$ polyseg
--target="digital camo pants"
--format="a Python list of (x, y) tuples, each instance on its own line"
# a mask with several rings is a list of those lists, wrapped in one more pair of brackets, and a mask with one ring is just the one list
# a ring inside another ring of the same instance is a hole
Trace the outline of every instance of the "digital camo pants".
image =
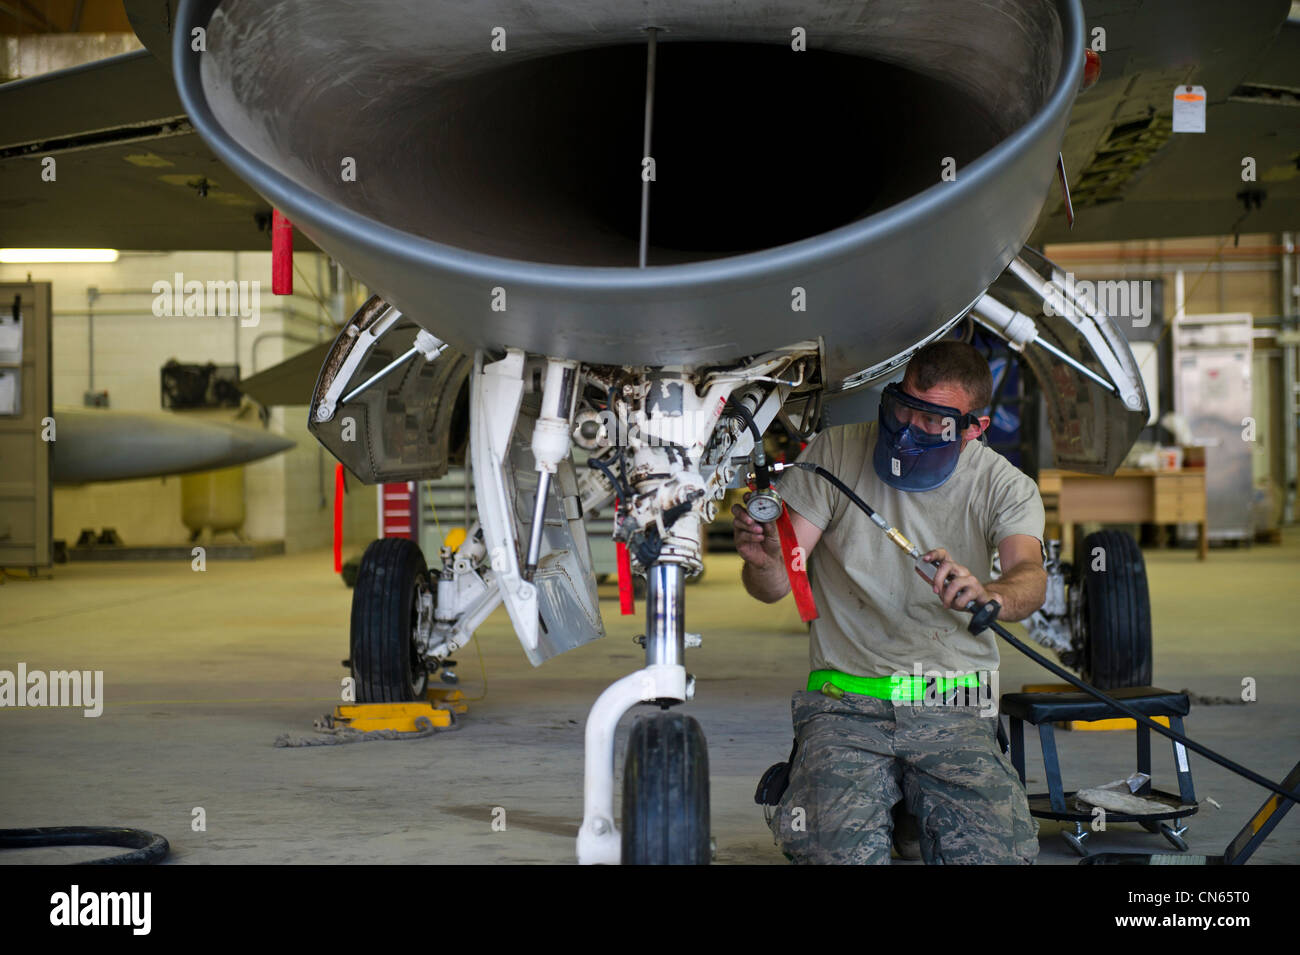
[(995, 719), (975, 706), (926, 706), (892, 702), (848, 692), (840, 701), (817, 692), (799, 691), (792, 696), (792, 717), (798, 746), (787, 789), (770, 823), (778, 845), (794, 862), (818, 864), (889, 864), (891, 857), (892, 831), (891, 809), (901, 798), (919, 823), (922, 859), (928, 864), (1028, 864), (1038, 856), (1037, 823), (1029, 813), (1025, 792), (1011, 763), (997, 747)]

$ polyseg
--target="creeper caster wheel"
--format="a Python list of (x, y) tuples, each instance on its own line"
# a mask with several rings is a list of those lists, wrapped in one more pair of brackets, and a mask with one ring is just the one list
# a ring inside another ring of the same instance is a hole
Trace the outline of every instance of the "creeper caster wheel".
[(1081, 823), (1075, 822), (1075, 832), (1062, 831), (1061, 835), (1079, 856), (1085, 857), (1089, 854), (1085, 844), (1090, 833), (1083, 828)]
[(1178, 824), (1182, 821), (1175, 818), (1173, 826), (1166, 822), (1160, 822), (1159, 831), (1171, 845), (1181, 852), (1187, 852), (1189, 848), (1187, 842), (1182, 837), (1189, 827)]

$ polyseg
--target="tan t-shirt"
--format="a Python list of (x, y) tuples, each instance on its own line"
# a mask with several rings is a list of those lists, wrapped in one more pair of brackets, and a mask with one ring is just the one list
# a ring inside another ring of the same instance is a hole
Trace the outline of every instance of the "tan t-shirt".
[[(944, 609), (937, 596), (915, 570), (912, 562), (862, 511), (823, 477), (793, 468), (781, 474), (778, 490), (790, 508), (824, 531), (807, 564), (819, 615), (811, 629), (810, 669), (833, 669), (859, 676), (876, 677), (935, 670), (957, 672), (996, 670), (1000, 656), (992, 630), (974, 636), (966, 628), (970, 615)], [(1035, 483), (999, 454), (974, 440), (965, 446), (953, 473), (942, 486), (926, 492), (906, 492), (890, 487), (877, 477), (872, 462), (877, 422), (832, 427), (818, 434), (799, 457), (828, 469), (923, 551), (944, 546), (955, 561), (969, 569), (980, 581), (988, 582), (990, 563), (1000, 541), (1012, 535), (1027, 535), (1042, 540), (1046, 515)]]

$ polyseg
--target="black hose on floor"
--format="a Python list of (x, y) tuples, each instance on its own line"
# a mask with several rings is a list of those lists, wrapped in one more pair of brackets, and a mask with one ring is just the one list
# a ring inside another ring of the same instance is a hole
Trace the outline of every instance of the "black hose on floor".
[(134, 865), (157, 864), (169, 854), (169, 844), (164, 837), (148, 831), (128, 828), (79, 826), (75, 827), (49, 827), (0, 830), (0, 849), (24, 849), (48, 847), (112, 846), (134, 850), (126, 853), (80, 863), (84, 865)]

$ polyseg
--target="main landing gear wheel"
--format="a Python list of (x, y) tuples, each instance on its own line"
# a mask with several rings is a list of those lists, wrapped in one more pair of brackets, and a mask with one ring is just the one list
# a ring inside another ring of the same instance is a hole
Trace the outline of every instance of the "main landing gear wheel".
[(708, 759), (705, 738), (697, 720), (680, 712), (667, 711), (638, 719), (631, 729), (625, 758), (622, 815), (622, 860), (624, 864), (683, 865), (706, 865), (711, 859)]
[(421, 601), (420, 595), (432, 593), (425, 559), (416, 543), (404, 538), (387, 538), (371, 542), (362, 558), (353, 594), (351, 618), (351, 667), (358, 703), (423, 701), (427, 689), (428, 675), (415, 643), (416, 633), (432, 627), (432, 601)]
[(1143, 556), (1136, 542), (1126, 533), (1104, 530), (1087, 536), (1075, 560), (1076, 600), (1074, 604), (1074, 623), (1083, 633), (1082, 661), (1087, 676), (1097, 688), (1106, 689), (1151, 685), (1153, 656), (1149, 592)]

